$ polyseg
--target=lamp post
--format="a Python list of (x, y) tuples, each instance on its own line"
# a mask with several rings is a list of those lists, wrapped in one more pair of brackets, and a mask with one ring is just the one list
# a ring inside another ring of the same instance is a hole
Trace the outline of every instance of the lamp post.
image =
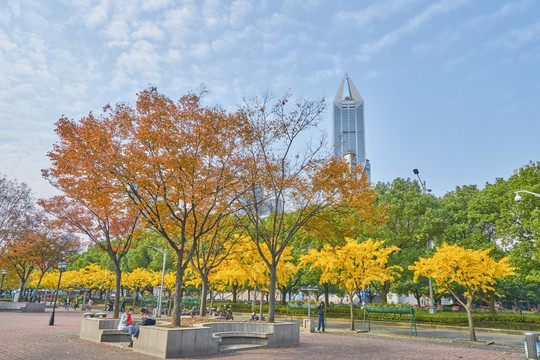
[(162, 301), (162, 296), (164, 283), (164, 279), (166, 262), (166, 257), (167, 251), (165, 250), (160, 249), (151, 245), (145, 245), (152, 248), (162, 253), (164, 255), (163, 256), (162, 276), (160, 290), (158, 299), (158, 312), (157, 317), (159, 318), (161, 317)]
[(1, 279), (0, 292), (0, 296), (2, 295), (3, 291), (3, 284), (5, 276), (7, 272), (7, 270), (6, 269), (2, 269), (1, 272), (2, 277)]
[(58, 264), (58, 268), (60, 272), (56, 291), (56, 295), (54, 300), (53, 309), (49, 323), (50, 326), (54, 325), (55, 309), (58, 296), (59, 288), (61, 280), (62, 273), (67, 267), (67, 263), (65, 262), (61, 262)]
[(540, 194), (524, 190), (519, 190), (521, 191), (515, 191), (516, 196), (515, 196), (514, 200), (517, 202), (519, 202), (523, 199), (522, 198), (519, 194), (520, 193), (525, 193), (538, 197), (540, 197)]
[[(430, 276), (428, 279), (429, 284), (430, 300), (429, 313), (432, 314), (436, 314), (437, 312), (437, 308), (434, 304), (433, 290), (432, 279)], [(419, 181), (422, 188), (422, 195), (426, 195), (428, 191), (432, 191), (426, 188), (426, 182), (421, 180), (418, 169), (413, 169), (413, 173), (417, 176)], [(426, 245), (426, 246), (428, 250), (432, 248), (433, 244), (431, 239), (429, 239)]]

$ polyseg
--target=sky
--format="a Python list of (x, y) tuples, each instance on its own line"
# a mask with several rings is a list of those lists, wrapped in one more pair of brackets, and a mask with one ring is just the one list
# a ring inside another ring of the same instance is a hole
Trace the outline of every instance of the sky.
[[(346, 71), (365, 100), (366, 154), (371, 163), (372, 182), (389, 182), (398, 177), (415, 177), (412, 171), (416, 167), (434, 195), (441, 196), (459, 186), (475, 184), (481, 187), (499, 177), (508, 178), (514, 169), (540, 158), (540, 0), (353, 0), (349, 1), (289, 0), (182, 1), (168, 0), (1, 0), (0, 5), (0, 173), (29, 185), (37, 197), (47, 197), (56, 193), (41, 176), (41, 169), (51, 166), (46, 155), (56, 141), (55, 122), (63, 115), (77, 120), (91, 112), (99, 113), (106, 104), (125, 103), (134, 104), (137, 92), (153, 86), (173, 100), (204, 85), (211, 93), (204, 100), (209, 105), (219, 105), (232, 111), (246, 98), (270, 92), (278, 97), (290, 91), (296, 97), (311, 99), (325, 97), (331, 104)], [(321, 129), (331, 135), (332, 115), (329, 108), (323, 115)]]

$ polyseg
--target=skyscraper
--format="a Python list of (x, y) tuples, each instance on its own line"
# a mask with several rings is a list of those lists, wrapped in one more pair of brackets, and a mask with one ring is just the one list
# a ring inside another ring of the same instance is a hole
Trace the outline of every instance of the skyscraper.
[(333, 140), (335, 155), (338, 157), (345, 157), (350, 163), (352, 167), (361, 163), (370, 180), (370, 162), (366, 159), (365, 142), (364, 103), (363, 99), (358, 91), (347, 73), (346, 73), (343, 79), (333, 102)]

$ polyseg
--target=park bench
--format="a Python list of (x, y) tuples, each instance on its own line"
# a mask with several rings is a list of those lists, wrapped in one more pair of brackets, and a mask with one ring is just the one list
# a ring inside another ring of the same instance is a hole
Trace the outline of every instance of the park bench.
[(96, 313), (92, 312), (86, 312), (83, 314), (83, 318), (92, 318), (96, 317), (99, 318), (103, 318), (107, 317), (107, 313), (100, 312)]
[[(368, 324), (368, 331), (370, 331), (370, 321), (371, 319), (370, 314), (375, 313), (383, 314), (404, 315), (409, 315), (410, 329), (410, 335), (413, 336), (413, 324), (414, 328), (415, 335), (417, 335), (416, 321), (414, 312), (414, 308), (410, 307), (384, 307), (364, 306), (364, 312), (363, 327), (365, 331), (366, 317)], [(382, 320), (402, 320), (398, 319), (394, 316), (393, 318), (386, 318)]]
[(212, 334), (212, 337), (219, 339), (219, 351), (224, 352), (234, 350), (251, 348), (260, 347), (268, 347), (268, 336), (270, 333), (250, 331), (239, 331), (226, 331), (216, 332)]

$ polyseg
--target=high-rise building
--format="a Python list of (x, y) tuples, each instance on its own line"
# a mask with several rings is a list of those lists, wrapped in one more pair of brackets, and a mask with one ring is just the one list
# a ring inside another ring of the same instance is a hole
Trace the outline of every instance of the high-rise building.
[(530, 160), (529, 163), (524, 165), (518, 169), (513, 170), (512, 174), (515, 175), (519, 175), (520, 171), (530, 167), (540, 167), (540, 161), (534, 161)]
[(333, 140), (335, 155), (338, 157), (345, 157), (352, 167), (361, 164), (367, 174), (370, 180), (370, 163), (366, 158), (365, 141), (364, 100), (355, 86), (346, 72), (333, 102)]

